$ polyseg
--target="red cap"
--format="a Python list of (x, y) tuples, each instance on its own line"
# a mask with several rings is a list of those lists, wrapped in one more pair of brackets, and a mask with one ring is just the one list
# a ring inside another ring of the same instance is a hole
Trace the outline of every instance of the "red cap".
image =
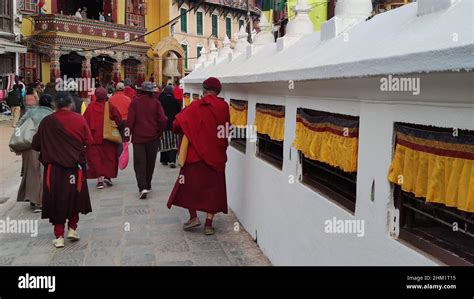
[(106, 101), (108, 97), (107, 96), (107, 92), (104, 87), (100, 87), (95, 90), (95, 92), (96, 100), (101, 101)]
[(213, 90), (219, 92), (221, 91), (222, 87), (221, 83), (217, 78), (213, 77), (210, 77), (204, 81), (203, 84), (203, 88), (209, 90)]

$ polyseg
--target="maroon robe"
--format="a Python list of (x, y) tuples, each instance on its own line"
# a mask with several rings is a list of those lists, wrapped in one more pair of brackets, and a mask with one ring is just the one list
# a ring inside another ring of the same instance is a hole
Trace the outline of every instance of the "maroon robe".
[[(93, 139), (92, 145), (87, 149), (86, 154), (88, 169), (88, 179), (94, 179), (103, 176), (109, 178), (116, 178), (118, 171), (118, 144), (103, 139), (104, 114), (105, 106), (105, 101), (96, 100), (96, 102), (89, 104), (84, 114), (84, 116), (91, 131)], [(110, 119), (115, 121), (120, 127), (122, 120), (120, 114), (116, 108), (112, 105), (109, 105)]]
[(194, 102), (176, 116), (173, 126), (173, 132), (185, 134), (189, 140), (189, 145), (185, 165), (181, 168), (180, 173), (170, 196), (167, 206), (169, 209), (173, 205), (214, 214), (219, 212), (228, 213), (227, 202), (225, 172), (225, 164), (227, 160), (226, 152), (228, 145), (227, 138), (218, 138), (218, 126), (228, 128), (230, 121), (229, 108), (227, 103), (214, 95), (209, 95), (200, 100)]
[(38, 130), (33, 139), (32, 146), (33, 149), (40, 152), (40, 160), (44, 167), (42, 210), (42, 219), (48, 219), (53, 224), (64, 224), (70, 217), (79, 213), (86, 214), (92, 211), (88, 188), (86, 180), (85, 155), (85, 147), (91, 143), (92, 137), (84, 118), (80, 115), (70, 111), (63, 110), (54, 113), (44, 118), (40, 124)]

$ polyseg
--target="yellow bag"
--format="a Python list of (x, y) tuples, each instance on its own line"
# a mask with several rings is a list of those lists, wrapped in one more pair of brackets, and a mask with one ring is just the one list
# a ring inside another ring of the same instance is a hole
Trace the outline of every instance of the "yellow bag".
[(189, 141), (185, 134), (182, 139), (179, 151), (178, 161), (178, 165), (182, 167), (184, 166), (186, 160), (189, 143)]
[(105, 104), (104, 115), (103, 136), (104, 139), (113, 142), (113, 143), (122, 144), (122, 139), (117, 125), (114, 120), (110, 120), (110, 109), (109, 104), (107, 101)]

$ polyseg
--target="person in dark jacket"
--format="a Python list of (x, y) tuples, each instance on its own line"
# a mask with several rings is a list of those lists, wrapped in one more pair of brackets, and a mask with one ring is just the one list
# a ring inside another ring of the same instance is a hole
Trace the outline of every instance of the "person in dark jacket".
[(161, 140), (162, 148), (163, 150), (160, 155), (160, 161), (162, 165), (168, 165), (169, 163), (170, 168), (176, 168), (176, 164), (177, 146), (179, 142), (179, 135), (172, 133), (172, 127), (175, 117), (181, 110), (181, 105), (178, 101), (174, 96), (172, 86), (166, 86), (163, 91), (159, 97), (160, 102), (168, 119), (167, 125), (165, 131)]
[(73, 107), (71, 111), (81, 114), (82, 110), (83, 101), (79, 94), (78, 89), (78, 85), (76, 82), (72, 82), (68, 84), (68, 90), (70, 93), (72, 97), (73, 101)]
[(47, 83), (44, 92), (44, 94), (48, 94), (50, 95), (54, 98), (56, 94), (56, 84), (54, 80), (50, 81), (52, 82)]
[(164, 113), (162, 106), (158, 100), (154, 97), (155, 88), (153, 83), (149, 82), (144, 82), (139, 90), (139, 95), (131, 103), (129, 109), (127, 123), (127, 131), (132, 135), (133, 150), (134, 168), (141, 199), (146, 199), (147, 195), (151, 190), (151, 183), (155, 166), (159, 144), (159, 140), (162, 135), (167, 123), (167, 118)]
[(17, 127), (16, 126), (20, 118), (21, 112), (21, 92), (18, 85), (14, 85), (12, 90), (8, 95), (7, 100), (7, 104), (9, 105), (13, 119), (12, 124), (13, 127)]

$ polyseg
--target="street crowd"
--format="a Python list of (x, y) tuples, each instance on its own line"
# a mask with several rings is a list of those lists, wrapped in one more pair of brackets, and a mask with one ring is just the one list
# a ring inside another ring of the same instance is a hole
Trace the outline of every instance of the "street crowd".
[(28, 86), (22, 83), (22, 78), (18, 78), (7, 98), (12, 114), (14, 131), (10, 140), (10, 150), (22, 157), (21, 181), (17, 198), (17, 202), (29, 202), (34, 213), (42, 213), (42, 219), (48, 219), (54, 228), (53, 245), (57, 248), (63, 247), (67, 222), (67, 239), (80, 240), (78, 231), (79, 215), (93, 212), (86, 179), (96, 180), (96, 189), (112, 188), (120, 170), (128, 166), (129, 144), (133, 147), (133, 163), (138, 189), (137, 197), (144, 201), (153, 188), (152, 181), (157, 157), (160, 152), (160, 163), (175, 169), (179, 164), (180, 172), (167, 204), (168, 209), (174, 205), (188, 209), (191, 218), (183, 225), (183, 230), (190, 230), (201, 225), (196, 211), (206, 212), (204, 234), (211, 235), (216, 232), (212, 224), (214, 215), (220, 212), (227, 213), (227, 203), (225, 173), (227, 138), (218, 138), (218, 127), (229, 126), (230, 120), (228, 103), (217, 97), (222, 88), (220, 81), (212, 77), (203, 82), (203, 97), (183, 109), (183, 93), (178, 84), (157, 88), (153, 82), (147, 81), (135, 87), (129, 79), (103, 87), (99, 83), (91, 97), (84, 98), (78, 90), (77, 83), (72, 82), (63, 90), (57, 90), (52, 82), (45, 85), (38, 81)]

